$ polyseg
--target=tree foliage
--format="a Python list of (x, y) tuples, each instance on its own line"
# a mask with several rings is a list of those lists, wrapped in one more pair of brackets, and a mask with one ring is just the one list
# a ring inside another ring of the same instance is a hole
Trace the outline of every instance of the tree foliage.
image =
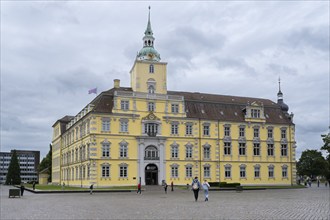
[(297, 169), (298, 175), (306, 175), (313, 178), (320, 175), (324, 176), (327, 174), (328, 164), (327, 162), (322, 155), (322, 153), (317, 150), (305, 150), (304, 152), (303, 150), (301, 157), (298, 162), (297, 165)]
[(321, 135), (322, 139), (324, 143), (324, 144), (321, 148), (321, 150), (323, 150), (327, 151), (327, 162), (326, 173), (325, 175), (328, 180), (330, 180), (330, 133), (327, 135)]
[(45, 169), (49, 169), (47, 171), (48, 176), (49, 174), (48, 182), (51, 182), (52, 180), (51, 175), (52, 159), (52, 147), (50, 144), (50, 149), (48, 153), (44, 159), (43, 157), (43, 159), (39, 165), (38, 170), (39, 172)]
[(5, 184), (10, 185), (17, 185), (21, 183), (20, 170), (19, 162), (17, 157), (17, 153), (16, 150), (13, 150), (13, 152), (10, 163), (8, 170), (7, 177), (6, 175), (6, 180)]

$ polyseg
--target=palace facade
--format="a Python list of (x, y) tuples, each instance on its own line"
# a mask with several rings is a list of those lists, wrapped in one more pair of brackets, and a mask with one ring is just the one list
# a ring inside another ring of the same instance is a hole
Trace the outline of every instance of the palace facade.
[(130, 72), (131, 80), (131, 87), (120, 87), (120, 80), (115, 79), (113, 88), (101, 93), (75, 116), (66, 116), (56, 121), (53, 127), (52, 150), (52, 180), (54, 184), (87, 187), (92, 184), (96, 187), (103, 187), (119, 185), (136, 185), (140, 180), (142, 185), (159, 185), (163, 180), (179, 185), (190, 183), (195, 176), (213, 182), (239, 182), (243, 185), (295, 185), (296, 174), (295, 155), (295, 126), (293, 122), (293, 114), (288, 114), (288, 107), (283, 101), (283, 95), (279, 86), (277, 103), (267, 99), (209, 94), (194, 92), (167, 91), (167, 63), (161, 61), (160, 55), (154, 48), (155, 39), (151, 27), (149, 10), (148, 24), (143, 36), (143, 48), (139, 51)]

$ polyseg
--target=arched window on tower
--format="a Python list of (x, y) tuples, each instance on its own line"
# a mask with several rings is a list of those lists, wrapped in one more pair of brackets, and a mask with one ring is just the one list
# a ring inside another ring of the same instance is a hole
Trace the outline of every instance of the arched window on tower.
[(148, 91), (150, 94), (154, 94), (155, 93), (155, 89), (153, 85), (149, 85), (148, 90)]
[(154, 65), (152, 64), (150, 64), (149, 69), (149, 73), (154, 73)]

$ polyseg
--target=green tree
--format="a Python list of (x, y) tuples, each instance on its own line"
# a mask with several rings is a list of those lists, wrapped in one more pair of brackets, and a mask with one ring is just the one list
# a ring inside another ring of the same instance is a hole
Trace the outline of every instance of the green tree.
[(327, 163), (325, 175), (328, 180), (330, 180), (330, 133), (327, 135), (321, 135), (322, 139), (324, 143), (324, 144), (321, 148), (321, 150), (323, 150), (327, 151)]
[(13, 152), (10, 163), (8, 170), (7, 177), (6, 175), (6, 180), (5, 184), (10, 185), (17, 185), (21, 183), (20, 170), (20, 168), (17, 156), (16, 150), (13, 150)]
[(44, 159), (43, 157), (43, 159), (39, 165), (38, 170), (39, 172), (45, 169), (48, 169), (47, 172), (49, 175), (48, 182), (51, 182), (52, 180), (51, 175), (52, 159), (52, 147), (50, 143), (50, 149), (48, 153)]
[(306, 175), (313, 178), (320, 175), (326, 175), (327, 166), (327, 162), (326, 161), (322, 155), (322, 153), (317, 150), (307, 150), (303, 151), (301, 156), (297, 164), (297, 171), (298, 175), (302, 175), (300, 176)]

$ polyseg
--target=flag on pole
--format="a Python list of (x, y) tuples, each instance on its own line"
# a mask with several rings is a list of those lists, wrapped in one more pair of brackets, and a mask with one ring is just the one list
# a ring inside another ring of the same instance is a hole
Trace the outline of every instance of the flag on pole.
[(92, 88), (94, 89), (90, 89), (88, 92), (88, 94), (93, 94), (91, 93), (97, 94), (97, 88)]

